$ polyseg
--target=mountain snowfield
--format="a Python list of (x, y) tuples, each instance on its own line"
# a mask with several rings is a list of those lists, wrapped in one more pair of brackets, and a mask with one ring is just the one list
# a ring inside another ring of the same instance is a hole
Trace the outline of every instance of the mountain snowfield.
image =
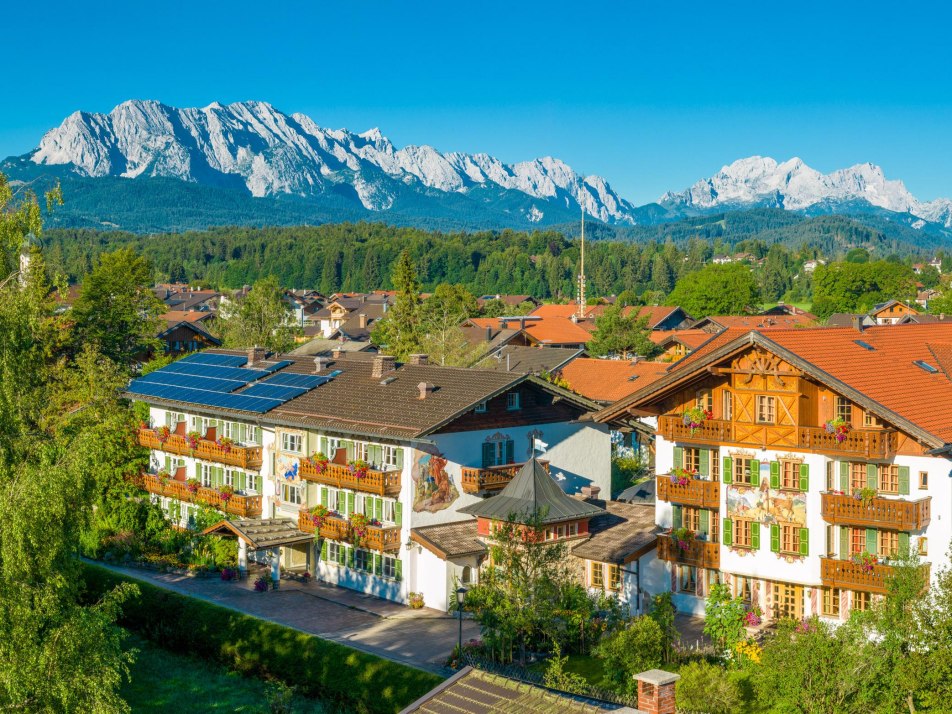
[[(43, 137), (37, 149), (21, 159), (40, 166), (61, 166), (80, 177), (164, 177), (215, 187), (242, 188), (255, 197), (293, 196), (316, 200), (323, 196), (345, 197), (369, 212), (424, 216), (446, 208), (473, 212), (474, 223), (486, 217), (525, 224), (542, 224), (575, 219), (581, 205), (588, 215), (611, 225), (637, 225), (726, 210), (765, 206), (810, 213), (830, 212), (904, 214), (906, 224), (921, 228), (926, 222), (952, 229), (952, 201), (946, 198), (922, 203), (898, 180), (888, 180), (879, 166), (868, 163), (823, 174), (796, 158), (780, 163), (769, 157), (755, 156), (738, 160), (680, 192), (667, 192), (654, 204), (638, 208), (615, 193), (605, 179), (597, 176), (581, 176), (559, 159), (548, 157), (508, 165), (487, 154), (443, 153), (428, 145), (397, 148), (377, 128), (362, 133), (322, 128), (304, 114), (284, 114), (267, 103), (252, 101), (179, 109), (153, 101), (132, 100), (119, 105), (107, 114), (75, 112)], [(446, 201), (453, 196), (472, 198), (466, 205)]]

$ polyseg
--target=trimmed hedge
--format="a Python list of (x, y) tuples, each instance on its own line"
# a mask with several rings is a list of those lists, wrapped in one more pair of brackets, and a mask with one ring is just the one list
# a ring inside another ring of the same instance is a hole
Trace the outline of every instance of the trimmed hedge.
[(87, 597), (93, 600), (122, 582), (131, 582), (138, 586), (140, 594), (123, 604), (119, 624), (167, 649), (218, 662), (245, 675), (274, 677), (293, 685), (304, 695), (349, 705), (361, 712), (376, 714), (391, 714), (399, 711), (443, 681), (439, 676), (191, 597), (186, 596), (131, 578), (125, 577), (100, 566), (84, 563), (83, 571)]

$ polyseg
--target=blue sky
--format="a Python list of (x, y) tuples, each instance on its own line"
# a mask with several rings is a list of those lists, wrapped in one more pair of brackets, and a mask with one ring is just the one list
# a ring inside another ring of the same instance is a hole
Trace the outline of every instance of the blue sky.
[(12, 3), (4, 7), (4, 74), (0, 99), (0, 157), (30, 151), (44, 132), (75, 110), (106, 111), (127, 98), (148, 98), (179, 106), (203, 106), (213, 101), (265, 100), (286, 112), (306, 112), (320, 125), (361, 131), (377, 125), (395, 144), (428, 143), (443, 151), (487, 152), (509, 162), (552, 154), (582, 172), (604, 175), (622, 196), (643, 204), (668, 189), (680, 189), (737, 158), (759, 153), (783, 159), (796, 155), (823, 172), (870, 160), (883, 166), (889, 178), (900, 178), (923, 200), (952, 194), (952, 59), (947, 38), (951, 11), (940, 5), (857, 2), (795, 3), (593, 2), (298, 2), (270, 3), (130, 2), (66, 3), (55, 0), (45, 3)]

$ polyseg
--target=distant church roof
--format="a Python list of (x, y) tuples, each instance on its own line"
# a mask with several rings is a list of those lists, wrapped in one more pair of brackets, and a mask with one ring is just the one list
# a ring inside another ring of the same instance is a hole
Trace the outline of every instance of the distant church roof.
[(458, 510), (463, 513), (500, 521), (529, 522), (535, 514), (539, 514), (543, 524), (593, 517), (605, 513), (603, 508), (565, 494), (534, 456), (527, 462), (499, 494)]

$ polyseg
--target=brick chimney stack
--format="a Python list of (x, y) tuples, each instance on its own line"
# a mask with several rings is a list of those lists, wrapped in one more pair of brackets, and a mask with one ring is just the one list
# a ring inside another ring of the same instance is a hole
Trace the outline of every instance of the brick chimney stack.
[(428, 364), (428, 354), (411, 354), (409, 357), (409, 362), (411, 365), (415, 365), (419, 366)]
[(675, 683), (680, 679), (680, 675), (656, 669), (652, 669), (633, 676), (638, 683), (638, 692), (637, 703), (638, 709), (646, 714), (676, 714), (675, 689)]
[(254, 346), (256, 347), (249, 348), (247, 354), (247, 367), (252, 367), (259, 362), (265, 359), (267, 353), (264, 347)]
[(435, 389), (435, 385), (424, 382), (420, 382), (418, 385), (419, 393), (419, 400), (425, 400), (429, 394), (432, 394)]
[(394, 370), (396, 366), (395, 357), (386, 355), (378, 354), (372, 358), (372, 370), (371, 377), (375, 379), (379, 379), (385, 374)]
[(367, 326), (368, 318), (366, 314), (362, 313), (358, 315), (359, 327), (362, 328), (366, 328)]

